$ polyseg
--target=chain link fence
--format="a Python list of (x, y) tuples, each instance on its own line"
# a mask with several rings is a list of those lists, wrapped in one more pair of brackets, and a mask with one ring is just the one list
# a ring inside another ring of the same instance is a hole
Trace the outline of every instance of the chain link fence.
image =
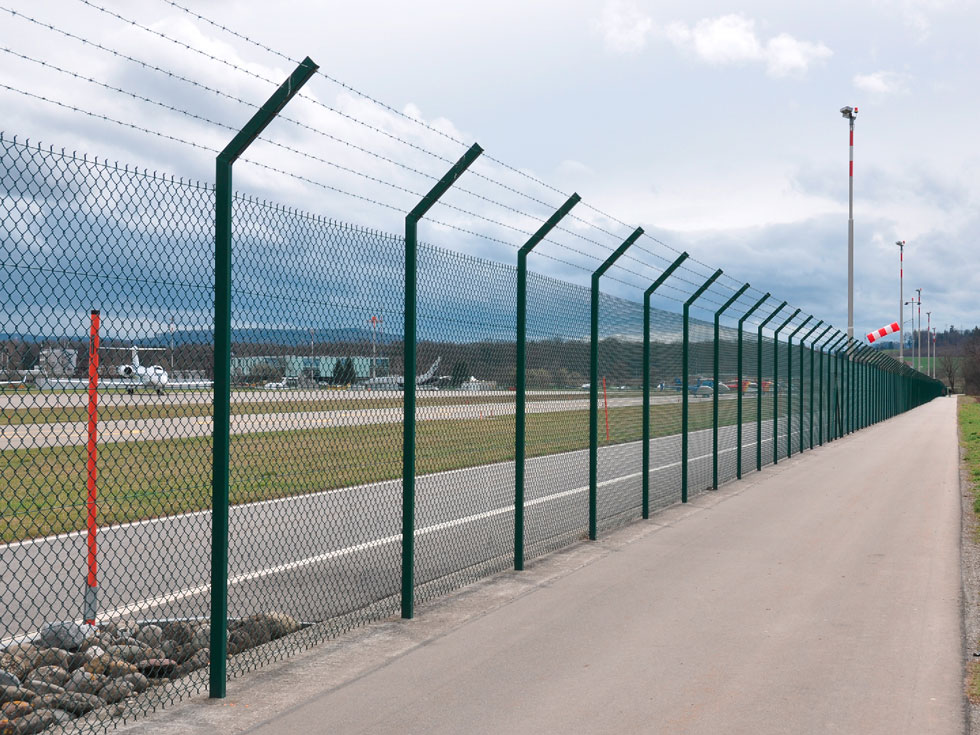
[[(680, 314), (651, 308), (649, 370), (645, 376), (643, 304), (603, 292), (599, 301), (598, 401), (590, 403), (590, 289), (533, 272), (528, 277), (524, 526), (515, 528), (516, 269), (512, 266), (424, 244), (418, 250), (417, 469), (414, 558), (403, 556), (404, 240), (238, 195), (234, 199), (231, 355), (214, 355), (214, 188), (1, 138), (0, 143), (0, 268), (3, 272), (3, 445), (0, 450), (3, 580), (0, 673), (5, 734), (58, 726), (89, 733), (203, 690), (216, 669), (211, 659), (213, 383), (216, 358), (231, 360), (230, 507), (228, 549), (227, 675), (235, 676), (356, 626), (398, 613), (404, 564), (414, 567), (414, 597), (421, 603), (515, 564), (515, 534), (520, 534), (529, 560), (588, 537), (590, 488), (589, 415), (597, 415), (597, 526), (600, 534), (679, 501), (685, 471), (691, 497), (786, 456), (913, 407), (937, 394), (939, 385), (891, 365), (876, 372), (876, 390), (849, 378), (848, 367), (869, 378), (872, 354), (793, 345), (792, 381), (788, 346), (746, 324), (739, 358), (738, 312), (727, 313), (716, 343), (712, 318), (690, 319), (686, 374)], [(647, 435), (643, 423), (644, 387), (650, 393)]]

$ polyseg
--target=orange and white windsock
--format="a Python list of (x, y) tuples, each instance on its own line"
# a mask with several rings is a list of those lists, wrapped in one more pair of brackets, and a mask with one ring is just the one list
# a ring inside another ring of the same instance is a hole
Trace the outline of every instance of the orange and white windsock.
[(889, 334), (897, 332), (900, 330), (899, 324), (896, 322), (891, 323), (891, 324), (867, 334), (867, 339), (869, 343), (873, 343), (878, 339), (884, 337)]

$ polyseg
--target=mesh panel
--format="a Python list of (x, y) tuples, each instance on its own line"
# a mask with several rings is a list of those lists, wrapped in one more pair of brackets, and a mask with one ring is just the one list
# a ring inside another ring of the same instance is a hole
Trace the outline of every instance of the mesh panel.
[[(60, 665), (73, 680), (75, 710), (95, 709), (72, 721), (75, 731), (94, 731), (205, 688), (210, 654), (211, 500), (214, 349), (214, 189), (0, 139), (0, 266), (3, 272), (3, 444), (0, 454), (4, 591), (0, 667), (30, 686), (38, 666)], [(234, 200), (231, 357), (231, 403), (228, 631), (229, 675), (237, 675), (360, 624), (396, 613), (401, 600), (404, 379), (404, 240), (236, 195)], [(843, 357), (758, 337), (756, 322), (744, 325), (739, 379), (738, 329), (722, 325), (716, 344), (712, 317), (689, 320), (688, 371), (684, 376), (681, 314), (652, 308), (649, 374), (644, 376), (642, 304), (603, 293), (600, 298), (598, 361), (598, 528), (601, 534), (641, 516), (643, 490), (643, 381), (650, 379), (649, 501), (653, 511), (681, 500), (682, 407), (687, 400), (688, 493), (693, 498), (714, 485), (727, 482), (761, 465), (840, 435), (849, 418), (868, 423), (872, 396), (882, 416), (933, 398), (932, 383), (869, 381), (869, 369), (855, 369), (847, 383)], [(516, 268), (423, 244), (419, 247), (415, 598), (423, 602), (513, 564), (515, 517)], [(530, 559), (585, 537), (589, 524), (590, 290), (532, 272), (528, 277), (525, 554)]]

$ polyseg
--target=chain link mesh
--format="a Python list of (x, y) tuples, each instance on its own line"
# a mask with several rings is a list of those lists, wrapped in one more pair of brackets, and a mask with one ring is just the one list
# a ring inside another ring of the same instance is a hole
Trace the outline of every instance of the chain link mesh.
[[(75, 732), (101, 732), (120, 720), (204, 690), (210, 657), (214, 210), (214, 188), (0, 138), (0, 267), (3, 273), (3, 443), (0, 455), (4, 587), (0, 661), (4, 703), (26, 701), (31, 717), (9, 726), (35, 731), (60, 724)], [(397, 613), (401, 587), (405, 240), (242, 196), (234, 197), (228, 628), (229, 675), (238, 675), (347, 629)], [(599, 314), (598, 528), (602, 534), (642, 516), (643, 377), (651, 384), (649, 508), (661, 509), (681, 500), (682, 401), (688, 404), (688, 489), (692, 497), (713, 487), (736, 478), (740, 403), (742, 474), (755, 469), (761, 429), (761, 464), (843, 434), (849, 396), (870, 397), (866, 384), (845, 383), (842, 358), (794, 345), (792, 384), (787, 344), (764, 335), (761, 345), (751, 322), (743, 330), (740, 384), (737, 329), (723, 323), (716, 346), (713, 319), (689, 319), (688, 375), (683, 374), (682, 316), (651, 308), (650, 372), (643, 376), (643, 307), (633, 300), (602, 293)], [(415, 597), (424, 602), (513, 564), (515, 513), (516, 270), (513, 266), (421, 244), (418, 254), (418, 372)], [(528, 277), (525, 541), (529, 560), (586, 536), (589, 487), (590, 290), (534, 272)], [(894, 411), (932, 396), (892, 383)]]

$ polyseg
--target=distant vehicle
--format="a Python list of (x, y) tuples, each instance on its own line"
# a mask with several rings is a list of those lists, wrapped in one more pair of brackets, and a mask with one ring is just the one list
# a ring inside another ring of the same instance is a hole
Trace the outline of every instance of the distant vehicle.
[[(738, 380), (733, 380), (723, 384), (726, 388), (733, 391), (737, 390), (738, 386)], [(741, 392), (746, 393), (750, 388), (755, 386), (755, 384), (749, 381), (743, 379), (742, 384), (742, 388)]]
[[(403, 375), (371, 378), (359, 384), (359, 387), (371, 390), (404, 390), (405, 380)], [(416, 387), (427, 390), (436, 389), (439, 378), (435, 375), (441, 362), (441, 357), (437, 357), (435, 361), (426, 372), (416, 377)]]
[[(709, 380), (706, 381), (699, 378), (695, 384), (688, 384), (687, 389), (692, 396), (712, 396), (714, 391), (713, 381)], [(683, 384), (680, 378), (675, 378), (672, 383), (661, 382), (656, 388), (661, 391), (668, 390), (672, 390), (680, 392), (683, 388)], [(721, 390), (727, 390), (726, 387)]]
[(285, 376), (278, 382), (270, 382), (263, 385), (263, 389), (270, 390), (281, 390), (287, 388), (287, 380)]

